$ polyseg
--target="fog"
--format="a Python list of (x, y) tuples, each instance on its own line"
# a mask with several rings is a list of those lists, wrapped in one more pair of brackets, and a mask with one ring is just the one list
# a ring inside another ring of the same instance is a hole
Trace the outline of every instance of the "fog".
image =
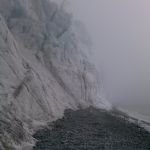
[(92, 51), (95, 57), (95, 61), (97, 65), (101, 72), (101, 77), (103, 81), (104, 86), (105, 94), (109, 101), (116, 105), (124, 107), (134, 111), (138, 111), (146, 115), (150, 115), (149, 109), (150, 103), (150, 58), (150, 16), (149, 18), (150, 10), (150, 4), (149, 0), (121, 0), (123, 1), (117, 0), (70, 0), (71, 4), (74, 15), (85, 24), (92, 38), (93, 42), (93, 47)]
[(140, 113), (145, 115), (150, 116), (149, 105), (150, 107), (150, 1), (148, 0), (69, 0), (70, 4), (71, 10), (77, 19), (81, 20), (85, 25), (88, 31), (91, 36), (93, 43), (92, 53), (93, 53), (95, 62), (97, 66), (101, 73), (101, 78), (103, 81), (103, 83), (105, 94), (108, 100), (115, 105), (123, 107), (132, 111), (136, 111)]

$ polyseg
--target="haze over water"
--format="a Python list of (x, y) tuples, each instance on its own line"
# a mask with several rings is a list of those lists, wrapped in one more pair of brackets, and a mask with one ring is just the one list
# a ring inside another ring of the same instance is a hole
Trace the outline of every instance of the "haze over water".
[(110, 0), (70, 0), (73, 12), (77, 18), (83, 22), (86, 26), (92, 38), (93, 44), (94, 45), (92, 51), (94, 54), (94, 59), (99, 69), (102, 73), (101, 74), (104, 86), (106, 96), (110, 102), (118, 106), (120, 106), (131, 111), (135, 111), (141, 114), (145, 115), (150, 116), (149, 105), (150, 107), (150, 1), (148, 0)]

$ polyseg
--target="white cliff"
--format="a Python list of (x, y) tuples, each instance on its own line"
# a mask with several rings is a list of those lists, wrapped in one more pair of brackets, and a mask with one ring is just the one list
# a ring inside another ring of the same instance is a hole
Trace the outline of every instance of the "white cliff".
[[(4, 150), (7, 149), (22, 149), (25, 144), (24, 149), (28, 149), (33, 142), (31, 137), (33, 132), (40, 126), (62, 117), (63, 113), (65, 109), (75, 109), (84, 108), (89, 106), (93, 106), (106, 109), (110, 109), (110, 104), (100, 96), (100, 83), (96, 70), (89, 60), (89, 56), (86, 55), (89, 48), (89, 44), (88, 37), (84, 40), (79, 23), (75, 23), (71, 15), (67, 13), (61, 8), (54, 3), (47, 0), (0, 0), (0, 149)], [(22, 147), (17, 147), (17, 145), (22, 145)]]

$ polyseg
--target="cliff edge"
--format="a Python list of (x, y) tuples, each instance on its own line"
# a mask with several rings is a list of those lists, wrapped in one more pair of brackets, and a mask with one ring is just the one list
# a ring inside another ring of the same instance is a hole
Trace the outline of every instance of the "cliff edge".
[(43, 126), (50, 122), (62, 117), (65, 109), (71, 109), (75, 110), (92, 106), (105, 109), (110, 109), (111, 105), (103, 98), (101, 97), (100, 88), (101, 90), (99, 76), (93, 64), (89, 60), (88, 52), (90, 40), (87, 36), (83, 26), (80, 22), (74, 20), (71, 14), (67, 13), (62, 6), (48, 0), (0, 0), (0, 71), (0, 150), (11, 149), (21, 149), (28, 150), (33, 146), (34, 142), (31, 135), (41, 126)]

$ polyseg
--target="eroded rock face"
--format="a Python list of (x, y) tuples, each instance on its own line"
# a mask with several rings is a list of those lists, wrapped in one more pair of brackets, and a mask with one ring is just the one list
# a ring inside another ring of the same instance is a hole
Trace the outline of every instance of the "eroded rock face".
[(0, 69), (0, 131), (0, 149), (6, 149), (12, 146), (19, 149), (16, 145), (25, 145), (23, 149), (29, 149), (30, 145), (24, 144), (29, 142), (32, 145), (31, 135), (39, 126), (46, 125), (46, 123), (61, 117), (65, 109), (75, 109), (87, 107), (92, 105), (108, 109), (110, 108), (110, 104), (101, 99), (99, 95), (100, 89), (100, 82), (98, 78), (97, 72), (94, 67), (89, 61), (88, 57), (86, 54), (89, 47), (87, 37), (85, 41), (83, 35), (79, 37), (79, 33), (77, 30), (81, 31), (80, 25), (73, 20), (70, 14), (66, 13), (63, 9), (54, 3), (47, 0), (0, 0)]

